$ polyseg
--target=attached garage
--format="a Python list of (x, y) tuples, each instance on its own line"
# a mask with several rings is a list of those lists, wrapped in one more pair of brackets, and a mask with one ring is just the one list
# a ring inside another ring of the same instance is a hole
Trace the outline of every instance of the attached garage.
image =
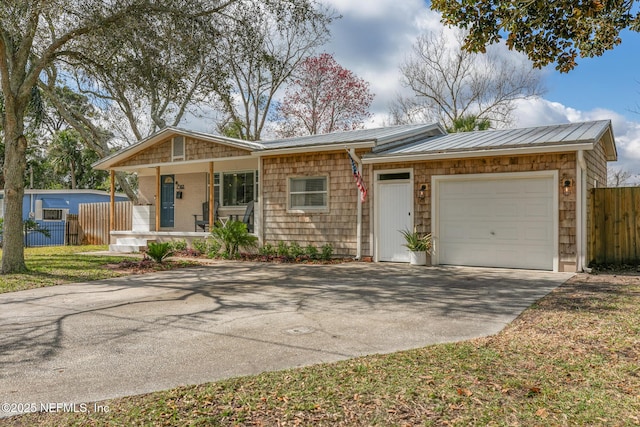
[(558, 203), (556, 187), (557, 171), (550, 172), (479, 174), (432, 177), (432, 211), (434, 215), (433, 234), (437, 245), (434, 260), (437, 264), (552, 270), (557, 270)]
[(378, 146), (362, 158), (375, 182), (372, 239), (374, 243), (374, 259), (378, 261), (402, 261), (402, 245), (388, 237), (399, 231), (395, 220), (404, 212), (397, 194), (391, 189), (375, 181), (380, 173), (390, 173), (394, 168), (411, 170), (412, 199), (403, 209), (411, 215), (411, 225), (420, 233), (431, 233), (435, 247), (430, 260), (432, 265), (454, 265), (563, 271), (582, 271), (587, 265), (587, 258), (590, 189), (606, 185), (606, 163), (617, 160), (612, 128), (609, 120), (528, 128), (454, 133)]

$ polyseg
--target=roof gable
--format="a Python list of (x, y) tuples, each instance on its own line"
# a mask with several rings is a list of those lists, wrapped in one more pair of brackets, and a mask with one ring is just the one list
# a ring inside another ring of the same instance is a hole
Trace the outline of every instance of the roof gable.
[(171, 127), (168, 127), (107, 157), (100, 160), (92, 165), (95, 169), (106, 170), (113, 167), (142, 165), (154, 163), (163, 163), (171, 161), (171, 139), (176, 136), (183, 136), (188, 140), (194, 140), (198, 142), (197, 149), (187, 144), (186, 148), (185, 159), (198, 157), (204, 159), (218, 157), (228, 157), (242, 155), (250, 155), (252, 151), (262, 148), (260, 144), (241, 140)]

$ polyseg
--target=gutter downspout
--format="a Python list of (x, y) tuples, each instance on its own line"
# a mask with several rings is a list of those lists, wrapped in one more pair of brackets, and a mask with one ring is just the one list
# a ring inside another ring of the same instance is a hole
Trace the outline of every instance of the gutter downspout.
[(586, 206), (586, 187), (584, 177), (586, 177), (586, 163), (583, 150), (577, 150), (576, 175), (576, 241), (577, 259), (576, 268), (578, 272), (583, 272), (586, 268), (586, 223), (585, 216), (587, 211)]
[[(357, 230), (356, 255), (355, 259), (360, 261), (362, 253), (362, 199), (358, 193), (357, 202)], [(355, 148), (349, 149), (349, 153), (358, 166), (358, 170), (362, 176), (362, 162), (360, 158), (355, 154)]]

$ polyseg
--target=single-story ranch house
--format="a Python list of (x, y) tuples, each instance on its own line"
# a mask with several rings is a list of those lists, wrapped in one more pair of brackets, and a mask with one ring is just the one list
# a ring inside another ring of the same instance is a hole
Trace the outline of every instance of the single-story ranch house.
[[(260, 142), (250, 142), (175, 128), (165, 129), (94, 164), (97, 169), (112, 171), (112, 183), (115, 171), (136, 172), (139, 178), (139, 204), (134, 211), (133, 231), (112, 231), (112, 249), (125, 248), (136, 242), (202, 238), (208, 234), (209, 223), (234, 216), (248, 221), (261, 243), (296, 242), (302, 246), (331, 244), (336, 254), (371, 258), (375, 261), (406, 262), (409, 258), (400, 230), (406, 229), (432, 233), (436, 248), (431, 263), (567, 271), (581, 271), (587, 262), (589, 189), (606, 185), (607, 162), (618, 159), (610, 120), (528, 128), (447, 134), (439, 124), (397, 126)], [(354, 178), (351, 159), (360, 172), (367, 191), (364, 201)]]

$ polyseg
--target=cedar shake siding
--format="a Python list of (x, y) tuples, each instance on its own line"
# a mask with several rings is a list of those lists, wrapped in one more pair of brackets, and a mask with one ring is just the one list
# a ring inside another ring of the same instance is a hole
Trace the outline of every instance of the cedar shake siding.
[[(263, 158), (263, 170), (260, 184), (263, 197), (264, 234), (265, 242), (275, 245), (280, 241), (297, 242), (303, 247), (310, 244), (320, 247), (325, 244), (331, 244), (336, 255), (355, 255), (357, 243), (357, 201), (360, 196), (352, 172), (350, 161), (344, 150), (339, 152), (315, 153)], [(288, 209), (288, 178), (306, 177), (328, 176), (328, 210), (318, 212), (305, 212)], [(369, 208), (371, 202), (369, 195), (363, 204), (362, 246), (363, 254), (371, 253), (369, 238)], [(363, 170), (363, 180), (370, 182), (366, 166)], [(372, 189), (368, 186), (370, 195)]]
[[(591, 190), (594, 188), (607, 187), (607, 159), (604, 144), (602, 141), (592, 150), (584, 152), (584, 157), (586, 164), (586, 190), (587, 198), (586, 205), (587, 209), (586, 216), (587, 220), (586, 229), (586, 247), (588, 252), (591, 246), (591, 225), (592, 215)], [(589, 260), (594, 258), (587, 252), (586, 259)]]
[[(358, 191), (353, 178), (349, 161), (345, 152), (305, 154), (276, 157), (264, 157), (261, 183), (264, 196), (264, 211), (265, 243), (276, 244), (280, 241), (296, 242), (303, 246), (310, 244), (318, 246), (328, 243), (333, 245), (336, 254), (354, 256), (356, 252), (356, 223)], [(371, 219), (370, 210), (373, 206), (373, 190), (372, 173), (377, 170), (413, 169), (415, 222), (418, 231), (431, 233), (431, 176), (436, 175), (449, 175), (558, 170), (559, 179), (563, 177), (576, 180), (576, 153), (567, 153), (536, 155), (491, 157), (459, 160), (444, 160), (421, 162), (406, 162), (365, 165), (363, 175), (369, 194), (363, 206), (362, 256), (373, 256), (370, 241)], [(329, 212), (308, 213), (292, 212), (287, 209), (287, 182), (290, 177), (329, 176)], [(575, 190), (570, 196), (565, 196), (558, 181), (557, 186), (559, 206), (559, 254), (560, 268), (575, 266), (577, 250), (576, 245), (576, 199)], [(421, 185), (427, 183), (427, 191), (424, 199), (417, 199), (417, 194)]]
[[(420, 232), (431, 232), (431, 176), (436, 175), (449, 175), (539, 171), (558, 170), (559, 178), (565, 177), (575, 180), (576, 170), (576, 153), (566, 153), (537, 155), (492, 157), (458, 160), (442, 160), (426, 162), (388, 164), (376, 165), (374, 169), (413, 168), (414, 178), (414, 195), (415, 225)], [(570, 196), (564, 196), (559, 181), (557, 185), (559, 207), (559, 259), (561, 272), (564, 264), (571, 264), (575, 269), (576, 257), (576, 227), (575, 204), (576, 199), (575, 190)], [(422, 183), (427, 183), (426, 197), (422, 200), (415, 197)]]
[[(190, 138), (185, 138), (185, 156), (184, 161), (190, 161), (214, 158), (226, 158), (247, 156), (251, 156), (251, 151), (238, 148), (214, 142)], [(134, 156), (115, 165), (115, 167), (138, 166), (166, 163), (172, 163), (172, 137), (141, 151)]]

